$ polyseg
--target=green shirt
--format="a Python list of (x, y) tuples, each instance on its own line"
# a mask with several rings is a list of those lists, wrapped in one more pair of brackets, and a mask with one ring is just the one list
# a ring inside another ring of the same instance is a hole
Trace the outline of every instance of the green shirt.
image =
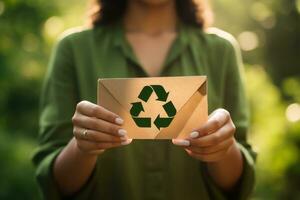
[[(180, 147), (173, 145), (170, 140), (134, 140), (130, 145), (108, 150), (99, 157), (92, 175), (79, 192), (72, 199), (82, 199), (119, 200), (123, 199), (134, 200), (155, 200), (166, 199), (179, 200), (212, 199), (216, 200), (230, 198), (244, 199), (250, 196), (254, 183), (254, 166), (255, 154), (246, 140), (246, 136), (248, 125), (248, 115), (243, 86), (241, 57), (234, 39), (228, 34), (216, 29), (209, 32), (205, 32), (199, 28), (180, 24), (178, 35), (173, 43), (165, 60), (161, 76), (175, 76), (208, 75), (208, 92), (209, 112), (221, 107), (225, 108), (230, 112), (237, 129), (236, 137), (244, 159), (244, 169), (241, 179), (232, 193), (228, 194), (219, 189), (208, 174), (204, 163), (191, 157)], [(49, 65), (41, 98), (41, 110), (39, 140), (39, 146), (34, 156), (33, 161), (36, 166), (36, 176), (45, 199), (58, 199), (62, 197), (53, 178), (53, 161), (73, 136), (71, 119), (77, 103), (82, 100), (86, 100), (96, 103), (97, 85), (97, 78), (136, 77), (146, 77), (147, 75), (141, 66), (124, 36), (124, 31), (120, 24), (108, 26), (101, 26), (85, 30), (76, 31), (61, 38), (54, 49)]]

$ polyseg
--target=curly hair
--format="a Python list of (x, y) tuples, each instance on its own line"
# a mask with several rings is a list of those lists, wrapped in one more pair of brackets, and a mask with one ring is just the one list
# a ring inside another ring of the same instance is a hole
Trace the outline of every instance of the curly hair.
[[(176, 10), (179, 18), (185, 23), (194, 26), (202, 28), (207, 27), (212, 21), (212, 15), (211, 10), (206, 0), (176, 0)], [(92, 5), (90, 10), (89, 17), (89, 22), (92, 26), (105, 25), (111, 24), (120, 20), (124, 15), (126, 10), (127, 4), (127, 0), (94, 0), (91, 5)]]

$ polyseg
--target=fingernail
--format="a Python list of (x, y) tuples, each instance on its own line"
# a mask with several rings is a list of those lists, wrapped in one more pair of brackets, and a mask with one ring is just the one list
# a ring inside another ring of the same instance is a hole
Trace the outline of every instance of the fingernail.
[(127, 133), (128, 132), (124, 129), (119, 129), (118, 131), (118, 135), (121, 136), (125, 136)]
[(182, 139), (175, 139), (177, 140), (173, 140), (173, 142), (175, 145), (184, 146), (190, 146), (190, 141)]
[(132, 139), (127, 139), (126, 141), (122, 142), (121, 141), (121, 145), (127, 145), (131, 143), (132, 141)]
[(194, 131), (190, 133), (190, 137), (193, 138), (197, 138), (199, 136), (199, 132), (195, 131)]
[(123, 124), (124, 120), (122, 118), (118, 117), (115, 119), (115, 123), (121, 125)]

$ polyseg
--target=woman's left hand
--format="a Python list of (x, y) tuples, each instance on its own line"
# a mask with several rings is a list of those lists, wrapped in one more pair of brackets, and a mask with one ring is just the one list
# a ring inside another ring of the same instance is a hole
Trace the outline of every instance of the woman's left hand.
[(236, 143), (234, 138), (234, 134), (236, 129), (234, 124), (228, 111), (224, 109), (217, 109), (210, 115), (208, 120), (205, 124), (198, 128), (193, 131), (188, 138), (184, 139), (173, 139), (172, 142), (176, 145), (183, 146), (189, 155), (199, 160), (206, 162), (217, 162), (221, 160), (225, 157), (227, 153), (232, 147), (236, 147)]

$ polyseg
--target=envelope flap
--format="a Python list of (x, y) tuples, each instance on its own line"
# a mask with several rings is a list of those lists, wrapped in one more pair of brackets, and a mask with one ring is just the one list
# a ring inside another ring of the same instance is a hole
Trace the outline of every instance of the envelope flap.
[[(178, 112), (189, 99), (206, 81), (206, 76), (179, 76), (177, 77), (162, 77), (140, 78), (126, 78), (104, 79), (99, 79), (99, 84), (102, 84), (123, 107), (128, 111), (132, 108), (132, 103), (137, 102), (143, 102), (144, 98), (144, 103), (148, 101), (141, 95), (141, 91), (144, 89), (144, 97), (148, 95), (154, 96), (156, 100), (164, 98), (163, 100), (166, 102), (171, 101), (175, 107)], [(149, 93), (145, 92), (145, 87), (148, 87), (148, 92)], [(162, 86), (160, 92), (159, 91), (158, 86)], [(160, 97), (159, 93), (160, 94), (164, 97)]]

